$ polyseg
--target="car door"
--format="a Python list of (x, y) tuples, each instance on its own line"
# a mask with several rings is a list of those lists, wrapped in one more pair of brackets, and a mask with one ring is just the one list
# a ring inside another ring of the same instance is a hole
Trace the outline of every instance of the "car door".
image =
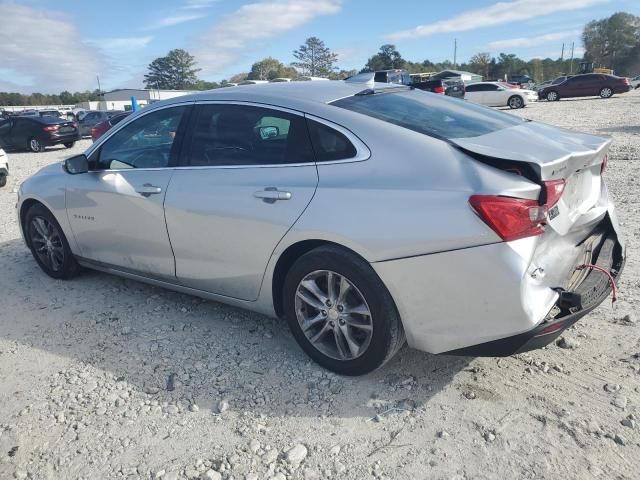
[(11, 146), (10, 141), (11, 132), (12, 126), (12, 119), (0, 119), (0, 148), (7, 148)]
[(504, 88), (494, 84), (484, 84), (483, 101), (484, 104), (490, 106), (502, 106), (506, 105), (505, 90)]
[(167, 189), (178, 155), (182, 130), (191, 105), (183, 104), (155, 109), (145, 113), (111, 135), (89, 157), (90, 171), (85, 174), (69, 176), (66, 195), (67, 212), (82, 258), (155, 277), (175, 279), (175, 266), (165, 222), (163, 205)]
[(479, 104), (483, 104), (483, 91), (482, 91), (484, 84), (471, 84), (466, 87), (465, 95), (465, 99), (474, 103)]
[(304, 117), (299, 113), (279, 108), (237, 103), (211, 102), (197, 105), (194, 109), (181, 163), (171, 180), (165, 202), (165, 212), (168, 230), (176, 261), (176, 275), (180, 283), (201, 290), (245, 300), (257, 300), (265, 269), (275, 247), (305, 209), (313, 197), (318, 181), (318, 175)]

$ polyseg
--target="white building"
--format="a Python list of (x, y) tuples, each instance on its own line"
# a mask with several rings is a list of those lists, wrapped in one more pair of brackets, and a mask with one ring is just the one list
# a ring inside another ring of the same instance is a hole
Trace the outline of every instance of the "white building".
[(194, 91), (188, 90), (168, 90), (146, 89), (117, 89), (103, 94), (103, 100), (95, 102), (84, 102), (76, 106), (89, 110), (131, 110), (131, 96), (136, 97), (138, 105), (145, 106), (158, 101), (194, 93)]

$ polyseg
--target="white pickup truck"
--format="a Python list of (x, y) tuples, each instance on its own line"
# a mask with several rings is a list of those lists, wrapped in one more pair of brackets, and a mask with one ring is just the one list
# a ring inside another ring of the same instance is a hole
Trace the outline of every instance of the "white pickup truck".
[(0, 148), (0, 187), (4, 187), (7, 182), (7, 177), (9, 173), (8, 158), (6, 154), (2, 148)]

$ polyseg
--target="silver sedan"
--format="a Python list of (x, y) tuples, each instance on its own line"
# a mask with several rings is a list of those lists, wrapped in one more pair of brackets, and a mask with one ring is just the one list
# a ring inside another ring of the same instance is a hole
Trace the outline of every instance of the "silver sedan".
[(624, 244), (603, 177), (610, 140), (528, 121), (465, 102), (397, 85), (326, 81), (274, 84), (221, 89), (159, 102), (127, 118), (80, 155), (43, 169), (21, 185), (17, 210), (24, 238), (39, 266), (51, 277), (68, 279), (88, 267), (286, 319), (297, 341), (309, 356), (328, 369), (347, 375), (364, 374), (386, 363), (406, 343), (425, 352), (471, 355), (506, 355), (546, 345), (611, 294), (624, 263)]

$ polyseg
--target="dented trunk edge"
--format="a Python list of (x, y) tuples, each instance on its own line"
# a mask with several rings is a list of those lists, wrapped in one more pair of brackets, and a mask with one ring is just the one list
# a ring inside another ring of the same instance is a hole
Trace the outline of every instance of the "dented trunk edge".
[[(609, 297), (612, 292), (612, 288), (608, 277), (601, 272), (591, 269), (589, 274), (569, 293), (578, 295), (578, 303), (570, 307), (559, 298), (553, 308), (560, 311), (554, 318), (547, 317), (544, 321), (529, 331), (504, 338), (440, 353), (444, 355), (503, 357), (544, 347), (552, 342), (557, 338), (567, 329), (596, 308)], [(609, 216), (605, 224), (606, 229), (604, 237), (598, 248), (597, 258), (592, 262), (610, 273), (617, 285), (626, 261), (625, 248), (619, 238)], [(602, 229), (598, 229), (591, 236), (603, 235)]]

